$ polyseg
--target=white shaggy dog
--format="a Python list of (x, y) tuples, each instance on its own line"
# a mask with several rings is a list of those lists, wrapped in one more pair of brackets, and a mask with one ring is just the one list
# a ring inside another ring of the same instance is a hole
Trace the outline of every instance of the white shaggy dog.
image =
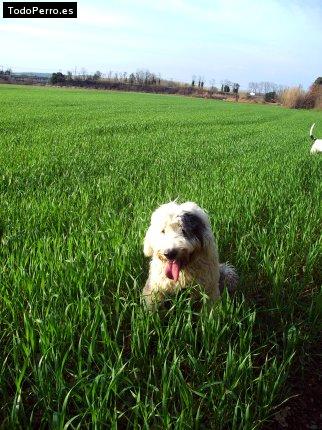
[(147, 304), (150, 308), (159, 303), (163, 302), (167, 295), (192, 285), (200, 284), (212, 303), (220, 297), (220, 290), (226, 285), (230, 290), (236, 286), (238, 278), (234, 268), (226, 264), (219, 264), (218, 253), (215, 241), (207, 214), (196, 204), (192, 202), (187, 202), (180, 205), (175, 202), (170, 202), (161, 206), (152, 214), (151, 221), (144, 240), (144, 253), (147, 257), (151, 257), (149, 276), (143, 291), (143, 295)]
[(322, 151), (322, 139), (318, 139), (313, 135), (313, 131), (315, 124), (315, 122), (311, 127), (309, 134), (314, 143), (313, 144), (310, 151), (311, 154), (321, 153)]

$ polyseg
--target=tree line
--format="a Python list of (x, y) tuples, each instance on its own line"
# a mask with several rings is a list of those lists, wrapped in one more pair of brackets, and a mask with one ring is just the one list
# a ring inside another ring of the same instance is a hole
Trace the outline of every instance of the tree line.
[[(15, 73), (9, 68), (5, 70), (0, 70), (0, 81), (12, 83), (37, 84), (44, 84), (49, 83), (53, 85), (83, 87), (91, 87), (99, 89), (105, 89), (162, 93), (188, 95), (200, 97), (218, 99), (233, 98), (237, 101), (240, 96), (239, 92), (240, 84), (227, 79), (223, 80), (217, 85), (215, 79), (210, 79), (207, 87), (205, 77), (193, 75), (190, 83), (164, 79), (158, 74), (141, 69), (131, 73), (109, 71), (105, 74), (98, 70), (92, 74), (87, 73), (86, 69), (82, 68), (79, 73), (70, 71), (65, 74), (60, 71), (53, 73), (50, 77), (38, 76), (46, 74), (23, 74)], [(322, 106), (322, 77), (318, 77), (307, 92), (300, 87), (289, 88), (269, 81), (249, 82), (248, 91), (241, 94), (242, 99), (258, 101), (279, 102), (285, 106), (307, 108)]]

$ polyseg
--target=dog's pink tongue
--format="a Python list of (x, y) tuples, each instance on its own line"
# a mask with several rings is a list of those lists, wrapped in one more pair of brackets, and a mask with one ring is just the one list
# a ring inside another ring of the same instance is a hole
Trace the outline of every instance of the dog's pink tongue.
[(165, 270), (166, 275), (169, 279), (173, 279), (176, 283), (179, 277), (180, 269), (181, 268), (179, 263), (176, 261), (167, 261), (166, 267)]

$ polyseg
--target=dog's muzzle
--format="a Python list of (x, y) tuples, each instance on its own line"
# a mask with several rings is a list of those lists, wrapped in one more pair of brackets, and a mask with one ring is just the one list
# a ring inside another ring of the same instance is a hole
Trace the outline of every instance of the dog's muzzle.
[(165, 263), (165, 274), (167, 277), (175, 282), (177, 282), (182, 268), (186, 263), (187, 265), (187, 256), (184, 257), (179, 254), (181, 254), (178, 249), (167, 249), (169, 250), (165, 250), (163, 254), (161, 259), (166, 262)]
[(168, 260), (166, 264), (165, 271), (165, 273), (167, 277), (175, 282), (177, 282), (179, 277), (180, 271), (182, 266), (180, 262), (181, 261), (173, 260)]

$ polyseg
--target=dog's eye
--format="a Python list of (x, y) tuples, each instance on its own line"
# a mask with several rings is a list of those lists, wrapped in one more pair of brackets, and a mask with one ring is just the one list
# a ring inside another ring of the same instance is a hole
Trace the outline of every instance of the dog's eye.
[(182, 233), (185, 237), (186, 235), (186, 230), (184, 229), (182, 229)]
[(163, 235), (165, 233), (165, 229), (164, 228), (161, 232)]

